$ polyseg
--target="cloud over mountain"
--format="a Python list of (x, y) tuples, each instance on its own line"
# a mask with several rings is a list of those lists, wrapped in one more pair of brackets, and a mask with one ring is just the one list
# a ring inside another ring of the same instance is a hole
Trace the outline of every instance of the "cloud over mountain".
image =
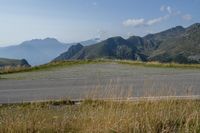
[(124, 21), (123, 20), (123, 25), (126, 27), (131, 27), (129, 26), (133, 27), (146, 26), (150, 26), (160, 23), (169, 19), (175, 16), (177, 16), (181, 18), (186, 21), (190, 21), (192, 18), (193, 17), (189, 14), (185, 14), (181, 13), (181, 11), (173, 9), (171, 6), (167, 6), (163, 5), (160, 7), (160, 11), (162, 12), (166, 12), (167, 13), (166, 15), (155, 18), (150, 19), (140, 18), (139, 19), (135, 18), (131, 18)]

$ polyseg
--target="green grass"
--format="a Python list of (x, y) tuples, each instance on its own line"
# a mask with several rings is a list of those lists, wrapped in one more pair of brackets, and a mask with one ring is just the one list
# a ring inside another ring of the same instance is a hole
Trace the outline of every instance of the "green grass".
[(46, 132), (50, 133), (59, 132), (68, 132), (75, 133), (79, 132), (84, 133), (126, 133), (130, 132), (137, 133), (144, 133), (146, 132), (153, 133), (190, 132), (200, 132), (200, 101), (194, 100), (174, 100), (152, 101), (146, 101), (134, 102), (126, 101), (122, 102), (90, 100), (85, 100), (82, 104), (78, 105), (68, 104), (52, 104), (51, 102), (32, 104), (24, 104), (4, 106), (0, 107), (0, 133), (9, 133)]
[(53, 62), (46, 64), (38, 66), (27, 68), (23, 67), (25, 68), (20, 67), (22, 68), (18, 67), (16, 68), (12, 68), (0, 70), (0, 74), (8, 74), (12, 73), (27, 72), (35, 71), (50, 70), (54, 68), (67, 67), (77, 65), (85, 64), (98, 63), (102, 63), (107, 61), (105, 60), (76, 60), (72, 61), (65, 61)]
[(83, 60), (65, 61), (53, 62), (46, 64), (38, 66), (27, 68), (23, 67), (25, 68), (16, 67), (18, 68), (11, 68), (0, 70), (0, 74), (8, 74), (12, 73), (27, 72), (35, 71), (50, 70), (54, 68), (63, 67), (67, 67), (77, 65), (87, 64), (104, 63), (108, 62), (113, 63), (125, 64), (139, 66), (148, 67), (152, 67), (175, 68), (193, 69), (200, 69), (200, 64), (186, 64), (168, 63), (150, 62), (133, 61), (129, 60), (117, 60), (101, 59), (98, 59), (94, 60)]
[(125, 64), (134, 65), (148, 67), (157, 67), (161, 68), (159, 67), (164, 68), (179, 68), (190, 69), (194, 69), (192, 68), (196, 69), (200, 69), (200, 64), (184, 64), (172, 63), (168, 63), (152, 62), (143, 62), (139, 61), (123, 60), (117, 60), (115, 61), (121, 64)]

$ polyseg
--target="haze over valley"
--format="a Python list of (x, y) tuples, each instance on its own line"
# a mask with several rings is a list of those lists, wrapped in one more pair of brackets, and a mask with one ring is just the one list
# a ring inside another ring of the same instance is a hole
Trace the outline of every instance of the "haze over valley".
[[(45, 39), (34, 39), (29, 41), (25, 41), (18, 45), (9, 46), (5, 47), (0, 47), (0, 57), (6, 58), (17, 59), (26, 59), (32, 66), (45, 64), (48, 63), (61, 53), (67, 51), (69, 47), (77, 43), (63, 43), (54, 38), (47, 38)], [(85, 46), (97, 43), (100, 40), (97, 38), (93, 39), (92, 39), (85, 41), (80, 42), (81, 44)]]

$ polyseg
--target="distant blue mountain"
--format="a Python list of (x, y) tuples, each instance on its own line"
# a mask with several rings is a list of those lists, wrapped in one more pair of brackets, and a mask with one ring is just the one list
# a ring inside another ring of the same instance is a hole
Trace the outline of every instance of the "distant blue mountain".
[[(53, 38), (48, 38), (44, 39), (35, 39), (28, 41), (26, 41), (18, 45), (5, 47), (1, 47), (0, 50), (0, 57), (4, 58), (21, 59), (26, 59), (32, 66), (44, 64), (49, 62), (56, 57), (62, 53), (68, 50), (68, 48), (77, 43), (69, 43), (71, 44), (62, 43), (57, 40)], [(99, 39), (93, 39), (89, 40), (81, 42), (80, 43), (85, 46), (93, 44), (98, 42)]]

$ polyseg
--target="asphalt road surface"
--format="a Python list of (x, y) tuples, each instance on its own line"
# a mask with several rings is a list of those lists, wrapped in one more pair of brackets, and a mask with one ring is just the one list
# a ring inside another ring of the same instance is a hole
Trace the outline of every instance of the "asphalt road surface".
[(195, 95), (200, 95), (200, 70), (198, 69), (157, 68), (117, 64), (115, 63), (102, 63), (100, 64), (91, 64), (79, 65), (68, 67), (57, 68), (49, 70), (33, 72), (28, 72), (4, 75), (1, 75), (0, 86), (0, 103), (13, 103), (25, 101), (33, 101), (65, 98), (74, 99), (81, 99), (87, 97), (91, 98), (93, 97), (98, 98), (121, 97), (135, 97), (158, 96), (163, 96), (174, 95), (178, 96)]

